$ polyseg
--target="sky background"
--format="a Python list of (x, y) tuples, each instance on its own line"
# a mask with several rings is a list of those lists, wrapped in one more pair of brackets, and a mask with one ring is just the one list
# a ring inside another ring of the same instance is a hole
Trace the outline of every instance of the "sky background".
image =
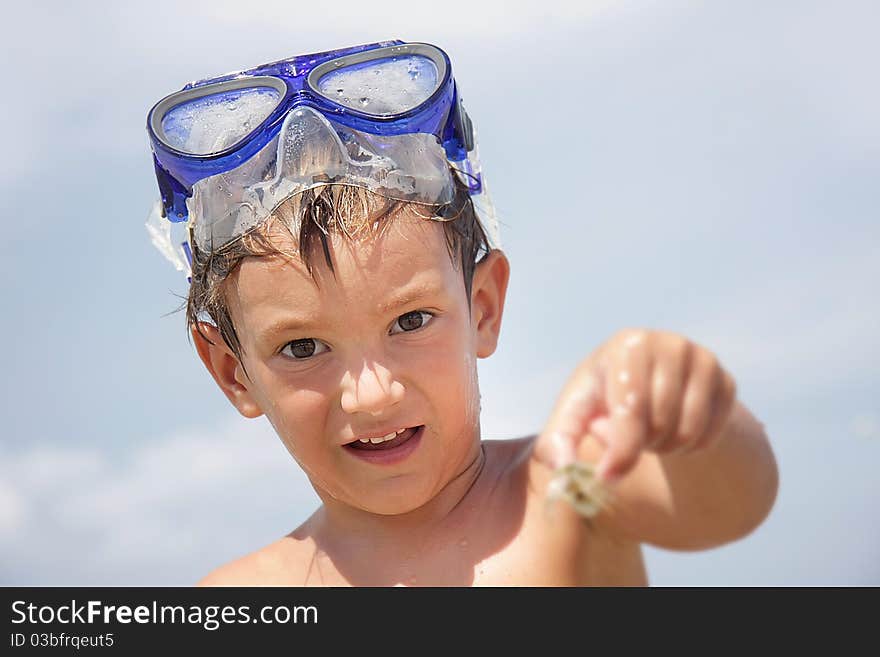
[(365, 3), (343, 0), (309, 6), (286, 2), (15, 2), (4, 10), (0, 41), (6, 77), (0, 110), (5, 156), (0, 159), (0, 207), (7, 233), (0, 244), (5, 372), (0, 400), (0, 585), (182, 585), (289, 532), (315, 510), (317, 497), (264, 418), (248, 422), (236, 414), (197, 358), (177, 309), (186, 283), (151, 245), (143, 225), (157, 191), (144, 124), (151, 104), (187, 82), (298, 54), (393, 38), (434, 43), (446, 49), (479, 138), (483, 165), (498, 210), (512, 274), (499, 350), (480, 365), (486, 438), (516, 437), (541, 430), (560, 388), (577, 363), (616, 331), (633, 325), (679, 332), (716, 352), (738, 383), (740, 399), (767, 427), (782, 475), (779, 496), (769, 519), (750, 536), (718, 549), (683, 554), (646, 547), (648, 574), (654, 585), (880, 585), (880, 302), (880, 86), (878, 82), (880, 4), (872, 1), (679, 1)]

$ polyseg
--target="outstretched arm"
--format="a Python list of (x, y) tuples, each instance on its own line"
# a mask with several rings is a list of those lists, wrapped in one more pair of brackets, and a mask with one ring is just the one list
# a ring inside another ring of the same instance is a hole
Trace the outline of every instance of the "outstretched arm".
[(710, 352), (683, 337), (669, 333), (631, 329), (615, 335), (580, 365), (564, 388), (550, 421), (534, 445), (533, 460), (545, 466), (557, 467), (574, 458), (598, 465), (599, 476), (612, 487), (612, 500), (595, 520), (596, 525), (622, 537), (672, 549), (704, 549), (742, 537), (758, 526), (772, 509), (778, 486), (778, 470), (764, 428), (736, 398), (734, 381)]

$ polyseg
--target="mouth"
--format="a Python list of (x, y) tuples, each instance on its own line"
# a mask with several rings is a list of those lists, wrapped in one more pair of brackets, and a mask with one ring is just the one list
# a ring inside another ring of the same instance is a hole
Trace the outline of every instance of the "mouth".
[(407, 458), (418, 446), (425, 429), (424, 425), (413, 426), (395, 432), (393, 437), (387, 436), (380, 438), (373, 438), (366, 441), (356, 440), (343, 446), (346, 451), (357, 458), (376, 464), (391, 464), (400, 462)]
[(405, 428), (395, 432), (393, 436), (390, 434), (381, 438), (355, 440), (345, 445), (345, 447), (355, 450), (374, 451), (383, 451), (393, 449), (405, 443), (415, 436), (419, 431), (423, 425), (413, 427)]

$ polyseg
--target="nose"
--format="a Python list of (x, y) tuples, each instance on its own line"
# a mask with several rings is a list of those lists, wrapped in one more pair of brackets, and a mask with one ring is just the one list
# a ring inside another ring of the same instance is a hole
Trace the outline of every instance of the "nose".
[(360, 412), (375, 415), (380, 414), (392, 407), (403, 399), (405, 390), (403, 384), (394, 378), (390, 370), (377, 362), (363, 361), (358, 368), (348, 370), (343, 374), (341, 404), (344, 411), (351, 414)]

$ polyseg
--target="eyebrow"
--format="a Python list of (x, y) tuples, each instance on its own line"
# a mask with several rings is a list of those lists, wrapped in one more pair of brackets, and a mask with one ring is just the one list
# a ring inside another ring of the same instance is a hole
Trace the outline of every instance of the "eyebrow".
[[(411, 289), (407, 289), (383, 302), (378, 307), (379, 314), (386, 314), (394, 310), (411, 304), (417, 301), (430, 297), (440, 296), (443, 289), (433, 285), (422, 285)], [(291, 315), (274, 321), (259, 333), (262, 339), (270, 339), (277, 334), (289, 331), (306, 331), (311, 330), (317, 326), (310, 318)]]
[(402, 291), (400, 294), (393, 296), (388, 300), (379, 305), (379, 309), (383, 314), (395, 309), (411, 304), (416, 301), (429, 297), (438, 296), (442, 295), (442, 288), (432, 285), (427, 284)]

